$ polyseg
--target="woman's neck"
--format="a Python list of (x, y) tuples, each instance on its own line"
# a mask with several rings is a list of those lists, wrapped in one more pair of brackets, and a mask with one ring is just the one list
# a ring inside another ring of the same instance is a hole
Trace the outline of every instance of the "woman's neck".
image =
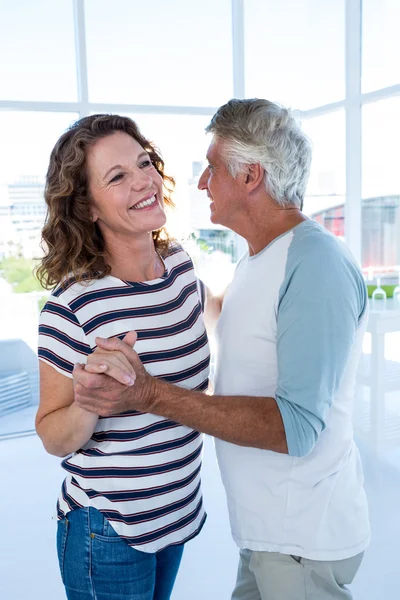
[(107, 250), (107, 261), (111, 268), (111, 275), (120, 279), (128, 281), (150, 281), (159, 278), (164, 273), (164, 265), (155, 248), (153, 238), (151, 232), (140, 238), (131, 238), (124, 240), (107, 240), (106, 246)]

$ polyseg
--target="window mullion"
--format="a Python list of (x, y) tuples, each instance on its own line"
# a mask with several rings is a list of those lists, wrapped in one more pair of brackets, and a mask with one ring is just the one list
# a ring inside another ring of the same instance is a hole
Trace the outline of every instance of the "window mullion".
[(362, 157), (361, 141), (362, 121), (361, 107), (362, 41), (362, 0), (346, 0), (346, 96), (345, 103), (346, 125), (346, 192), (345, 215), (345, 232), (346, 242), (358, 262), (361, 263), (362, 251)]
[(80, 106), (79, 111), (81, 117), (88, 115), (90, 111), (89, 107), (88, 92), (87, 54), (86, 49), (86, 34), (85, 25), (84, 0), (73, 0), (74, 6), (74, 26), (75, 40), (76, 62), (77, 78), (78, 100)]

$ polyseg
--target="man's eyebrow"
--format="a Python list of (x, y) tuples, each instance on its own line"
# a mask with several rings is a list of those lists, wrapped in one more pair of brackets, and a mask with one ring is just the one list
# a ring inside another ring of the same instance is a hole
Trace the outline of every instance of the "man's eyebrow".
[[(109, 174), (115, 169), (120, 169), (124, 168), (120, 165), (118, 164), (113, 166), (105, 173), (104, 178), (105, 180)], [(142, 158), (146, 157), (150, 158), (149, 154), (148, 153), (144, 151), (138, 155), (137, 160), (139, 160)]]

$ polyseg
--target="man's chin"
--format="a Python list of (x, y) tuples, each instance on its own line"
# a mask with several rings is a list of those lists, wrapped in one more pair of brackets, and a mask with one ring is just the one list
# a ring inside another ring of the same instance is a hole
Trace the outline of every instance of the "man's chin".
[(216, 214), (215, 211), (211, 211), (210, 216), (210, 221), (214, 224), (219, 224), (219, 222)]

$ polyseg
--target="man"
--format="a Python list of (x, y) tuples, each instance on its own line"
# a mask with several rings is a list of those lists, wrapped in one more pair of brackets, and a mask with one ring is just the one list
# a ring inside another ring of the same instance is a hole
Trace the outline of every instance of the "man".
[[(233, 600), (282, 600), (352, 598), (346, 586), (353, 580), (370, 539), (368, 515), (359, 454), (353, 440), (352, 409), (355, 378), (367, 316), (367, 296), (361, 273), (344, 245), (300, 212), (309, 172), (311, 153), (309, 142), (287, 109), (265, 100), (232, 100), (218, 110), (207, 129), (213, 136), (207, 155), (208, 165), (200, 179), (198, 188), (206, 190), (211, 202), (211, 221), (227, 226), (246, 239), (249, 250), (239, 263), (233, 280), (225, 296), (216, 331), (218, 349), (213, 397), (179, 388), (147, 374), (133, 348), (119, 340), (98, 340), (98, 350), (89, 357), (87, 367), (76, 366), (76, 400), (81, 407), (104, 416), (134, 409), (159, 414), (214, 436), (219, 464), (226, 491), (233, 536), (240, 549), (240, 562)], [(124, 377), (136, 378), (134, 385), (123, 385)], [(127, 343), (134, 344), (134, 334), (128, 334)]]

